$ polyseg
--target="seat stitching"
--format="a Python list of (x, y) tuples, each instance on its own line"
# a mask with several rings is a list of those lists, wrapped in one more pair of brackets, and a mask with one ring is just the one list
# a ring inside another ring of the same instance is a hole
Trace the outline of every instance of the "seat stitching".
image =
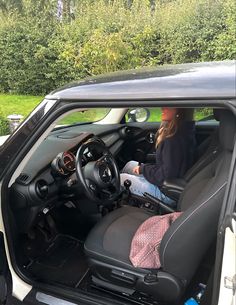
[(174, 235), (178, 230), (192, 215), (205, 204), (221, 190), (227, 183), (227, 180), (222, 186), (217, 189), (219, 190), (216, 190), (216, 192), (212, 194), (209, 198), (202, 203), (193, 211), (192, 212), (183, 222), (179, 224), (179, 225), (171, 235), (167, 241), (163, 251), (162, 257), (163, 259), (163, 269), (165, 264), (164, 261), (165, 261), (164, 257), (166, 250), (167, 247), (170, 241)]

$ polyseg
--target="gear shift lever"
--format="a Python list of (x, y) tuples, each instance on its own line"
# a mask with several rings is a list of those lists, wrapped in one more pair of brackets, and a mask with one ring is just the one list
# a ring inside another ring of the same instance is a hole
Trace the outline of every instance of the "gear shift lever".
[(130, 187), (132, 183), (129, 179), (126, 179), (124, 182), (125, 191), (122, 193), (124, 194), (123, 197), (124, 202), (126, 202), (126, 204), (129, 203), (130, 193), (131, 195), (130, 188)]
[(124, 182), (124, 186), (127, 192), (130, 192), (130, 187), (132, 183), (129, 179), (126, 179)]

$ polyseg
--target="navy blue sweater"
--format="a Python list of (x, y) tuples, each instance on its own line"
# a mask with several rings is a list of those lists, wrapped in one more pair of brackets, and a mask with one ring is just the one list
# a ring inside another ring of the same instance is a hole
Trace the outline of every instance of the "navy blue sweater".
[(195, 144), (195, 123), (189, 121), (183, 123), (174, 136), (165, 139), (159, 146), (156, 151), (156, 164), (142, 164), (140, 167), (140, 173), (143, 174), (147, 181), (159, 187), (163, 184), (164, 180), (168, 179), (177, 178), (182, 178), (188, 169), (192, 166), (194, 158)]

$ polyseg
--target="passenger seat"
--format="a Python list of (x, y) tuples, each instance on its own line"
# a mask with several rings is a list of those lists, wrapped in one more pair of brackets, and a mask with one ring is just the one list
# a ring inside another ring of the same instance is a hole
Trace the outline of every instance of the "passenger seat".
[[(197, 155), (200, 156), (197, 160), (197, 161), (187, 172), (184, 177), (184, 179), (186, 182), (190, 181), (192, 177), (193, 177), (203, 168), (208, 164), (212, 162), (217, 156), (220, 151), (219, 138), (219, 127), (217, 126), (216, 130), (202, 143), (198, 149)], [(214, 109), (213, 111), (215, 120), (220, 122), (220, 113), (226, 111), (222, 109)]]
[[(206, 151), (197, 161), (186, 173), (182, 179), (171, 179), (164, 181), (162, 188), (162, 192), (167, 196), (176, 201), (178, 201), (181, 194), (185, 187), (185, 185), (205, 167), (216, 159), (222, 149), (219, 143), (219, 127), (217, 127), (210, 137), (209, 137), (202, 143), (200, 148), (197, 149), (200, 151)], [(228, 110), (220, 109), (214, 109), (214, 116), (215, 120), (220, 121), (222, 114)]]

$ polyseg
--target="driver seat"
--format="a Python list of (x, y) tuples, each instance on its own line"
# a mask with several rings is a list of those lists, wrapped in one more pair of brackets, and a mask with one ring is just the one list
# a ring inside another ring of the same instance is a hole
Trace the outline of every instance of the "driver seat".
[(187, 184), (179, 200), (177, 210), (184, 212), (169, 228), (162, 239), (159, 250), (161, 265), (161, 269), (147, 269), (137, 268), (132, 265), (129, 259), (131, 241), (138, 227), (148, 218), (154, 216), (152, 212), (142, 209), (128, 206), (124, 206), (106, 215), (91, 231), (85, 243), (85, 249), (92, 271), (92, 280), (97, 286), (129, 295), (136, 293), (147, 296), (159, 301), (168, 302), (174, 302), (180, 299), (191, 280), (207, 251), (216, 238), (218, 222), (228, 178), (235, 138), (236, 128), (236, 119), (230, 111), (222, 111), (220, 116), (219, 139), (222, 150), (218, 157), (195, 175)]

